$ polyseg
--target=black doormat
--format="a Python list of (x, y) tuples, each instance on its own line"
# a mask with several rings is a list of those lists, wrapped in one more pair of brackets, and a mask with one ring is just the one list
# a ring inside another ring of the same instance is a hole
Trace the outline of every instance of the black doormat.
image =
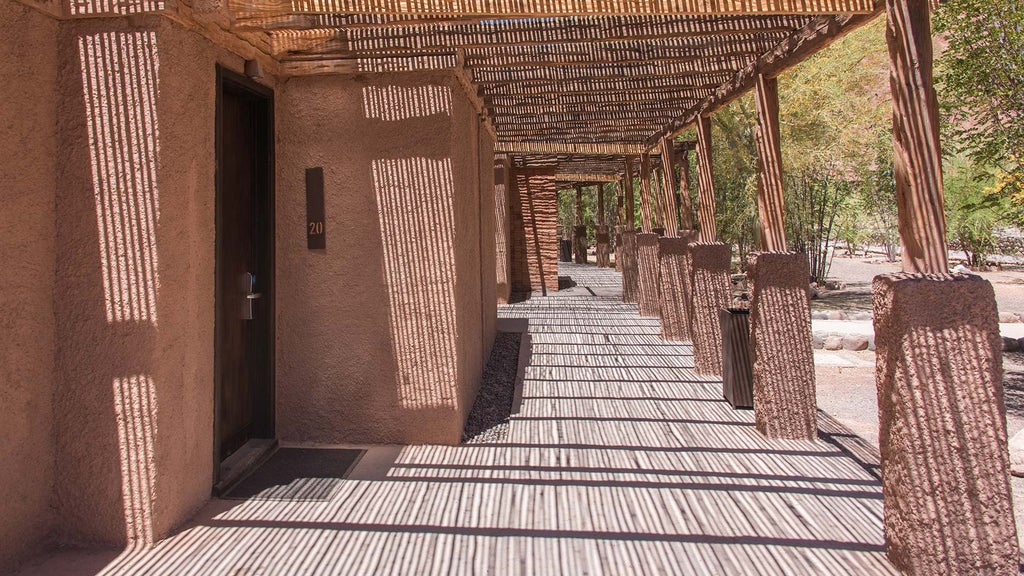
[(463, 443), (500, 442), (506, 438), (508, 425), (515, 392), (521, 337), (521, 333), (498, 332), (491, 355), (482, 377), (479, 391), (466, 422), (463, 434)]
[(221, 497), (231, 499), (283, 500), (293, 501), (326, 501), (365, 451), (352, 449), (321, 449), (283, 448), (278, 450), (264, 463)]

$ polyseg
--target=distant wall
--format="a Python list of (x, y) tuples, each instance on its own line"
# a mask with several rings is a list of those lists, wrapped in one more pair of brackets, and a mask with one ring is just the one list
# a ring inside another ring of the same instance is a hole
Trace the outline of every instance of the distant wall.
[(513, 292), (548, 291), (558, 291), (557, 189), (553, 169), (546, 171), (534, 168), (524, 169), (512, 169), (510, 179), (511, 247), (511, 283)]
[(0, 0), (0, 134), (0, 205), (0, 328), (0, 436), (3, 440), (0, 461), (0, 572), (44, 546), (55, 520), (49, 504), (53, 482), (52, 403), (54, 336), (55, 181), (57, 140), (57, 21), (9, 0)]
[[(476, 116), (452, 75), (447, 73), (392, 74), (293, 78), (283, 87), (278, 103), (278, 180), (277, 187), (278, 257), (278, 433), (283, 442), (323, 443), (456, 443), (476, 391), (482, 366), (481, 342), (491, 337), (482, 322), (480, 185)], [(306, 249), (304, 169), (319, 166), (324, 168), (327, 249), (310, 251)]]
[(160, 16), (137, 16), (130, 19), (75, 20), (62, 24), (59, 38), (61, 55), (57, 204), (56, 327), (55, 439), (57, 472), (55, 508), (62, 542), (111, 545), (157, 540), (193, 514), (209, 498), (213, 473), (215, 170), (216, 63), (240, 71), (243, 60)]

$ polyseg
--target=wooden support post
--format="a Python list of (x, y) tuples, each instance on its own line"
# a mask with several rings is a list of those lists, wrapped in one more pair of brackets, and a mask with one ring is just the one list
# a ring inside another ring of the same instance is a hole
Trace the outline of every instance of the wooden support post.
[[(664, 210), (664, 226), (666, 236), (673, 237), (679, 236), (679, 208), (677, 202), (674, 170), (675, 158), (672, 138), (664, 138), (661, 143), (662, 173), (662, 194)], [(688, 226), (683, 226), (683, 229), (689, 230), (693, 223)]]
[(693, 230), (694, 226), (693, 211), (690, 183), (690, 165), (689, 152), (687, 149), (681, 156), (677, 157), (677, 163), (680, 168), (680, 174), (678, 191), (680, 219), (680, 228), (684, 230)]
[(1010, 484), (999, 317), (993, 289), (989, 281), (974, 275), (948, 275), (937, 104), (932, 82), (932, 44), (928, 0), (887, 0), (887, 39), (890, 61), (899, 228), (903, 244), (903, 274), (876, 276), (873, 287), (881, 463), (884, 504), (884, 526), (888, 558), (903, 574), (1015, 574), (1018, 570), (1018, 549)]
[(706, 243), (715, 242), (717, 238), (717, 229), (715, 211), (715, 196), (713, 174), (711, 128), (711, 119), (706, 116), (699, 116), (697, 124), (698, 158), (699, 166), (699, 184), (698, 199), (700, 234), (700, 241)]
[(583, 264), (587, 263), (587, 244), (586, 227), (583, 215), (583, 188), (580, 184), (575, 186), (576, 198), (576, 208), (574, 234), (573, 238), (575, 262), (578, 264)]
[(624, 193), (624, 181), (621, 179), (616, 182), (616, 224), (623, 227), (625, 218)]
[(757, 121), (756, 140), (759, 164), (759, 177), (758, 200), (761, 230), (761, 249), (767, 252), (787, 252), (785, 233), (784, 206), (784, 193), (779, 116), (778, 85), (777, 79), (765, 77), (762, 73), (756, 80), (756, 99)]
[(634, 172), (633, 167), (633, 159), (628, 157), (625, 162), (624, 197), (624, 203), (623, 224), (628, 231), (633, 231), (635, 228), (635, 199), (633, 177)]
[(663, 196), (661, 182), (661, 170), (652, 166), (651, 173), (651, 180), (650, 184), (652, 211), (652, 230), (659, 235), (664, 235), (664, 219)]
[(640, 170), (640, 191), (641, 221), (641, 231), (644, 233), (651, 233), (653, 228), (653, 216), (651, 192), (651, 170), (650, 159), (648, 154), (641, 155)]
[(894, 160), (897, 192), (898, 224), (903, 246), (903, 268), (904, 272), (941, 274), (948, 273), (948, 259), (937, 98), (933, 85), (932, 59), (933, 55), (927, 1), (890, 1), (888, 5), (888, 22), (886, 35), (890, 57), (890, 78), (893, 112)]
[(597, 184), (597, 198), (596, 219), (595, 242), (597, 262), (598, 267), (605, 268), (610, 266), (609, 247), (610, 249), (610, 236), (605, 221), (604, 182)]

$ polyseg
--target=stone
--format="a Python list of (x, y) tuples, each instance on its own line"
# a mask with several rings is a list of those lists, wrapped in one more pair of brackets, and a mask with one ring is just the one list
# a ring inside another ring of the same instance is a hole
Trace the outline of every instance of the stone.
[(868, 312), (858, 312), (850, 316), (850, 320), (861, 321), (869, 321), (873, 319), (872, 313)]
[(1011, 474), (1020, 477), (1024, 477), (1024, 430), (1021, 430), (1011, 438), (1008, 444), (1008, 449)]
[(845, 312), (834, 310), (827, 312), (827, 320), (846, 320)]
[(1020, 319), (1017, 315), (1011, 312), (999, 312), (999, 323), (1019, 323)]
[(843, 337), (836, 335), (831, 335), (824, 338), (823, 347), (825, 350), (834, 351), (843, 350)]
[(869, 349), (869, 340), (867, 336), (863, 335), (847, 335), (842, 338), (842, 348), (846, 350), (855, 351), (863, 351)]
[(814, 349), (819, 350), (824, 349), (824, 343), (826, 335), (820, 332), (816, 332), (812, 334), (812, 345)]
[(1010, 468), (1006, 428), (1000, 336), (994, 291), (988, 281), (976, 276), (954, 276), (895, 274), (875, 277), (873, 287), (877, 347), (876, 374), (879, 403), (879, 430), (884, 506), (884, 528), (889, 558), (898, 569), (909, 574), (1015, 574), (1018, 566), (1018, 550), (1009, 480)]
[(1009, 337), (1002, 337), (1002, 351), (1007, 352), (1017, 352), (1021, 350), (1020, 340)]
[(806, 255), (794, 253), (761, 252), (748, 255), (748, 273), (751, 284), (751, 352), (753, 368), (756, 429), (767, 438), (815, 441), (817, 437), (817, 413), (815, 393), (815, 370), (812, 340), (810, 306), (807, 290), (809, 267)]
[(828, 311), (812, 311), (812, 319), (821, 320), (828, 320)]

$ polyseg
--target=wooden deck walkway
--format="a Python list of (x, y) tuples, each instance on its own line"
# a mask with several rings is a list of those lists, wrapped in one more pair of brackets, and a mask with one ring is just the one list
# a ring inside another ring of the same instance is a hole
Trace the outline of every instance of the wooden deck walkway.
[(657, 320), (639, 319), (635, 306), (620, 303), (616, 272), (565, 264), (561, 270), (578, 285), (553, 297), (532, 299), (500, 308), (502, 319), (527, 319), (531, 350), (523, 384), (521, 406), (499, 443), (396, 448), (383, 458), (378, 477), (321, 481), (300, 500), (213, 501), (193, 526), (146, 552), (122, 555), (106, 564), (103, 574), (545, 574), (895, 574), (884, 555), (881, 486), (869, 468), (841, 448), (845, 434), (826, 422), (824, 439), (814, 443), (765, 440), (754, 429), (752, 411), (733, 411), (721, 398), (720, 384), (693, 373), (691, 346), (661, 341)]

